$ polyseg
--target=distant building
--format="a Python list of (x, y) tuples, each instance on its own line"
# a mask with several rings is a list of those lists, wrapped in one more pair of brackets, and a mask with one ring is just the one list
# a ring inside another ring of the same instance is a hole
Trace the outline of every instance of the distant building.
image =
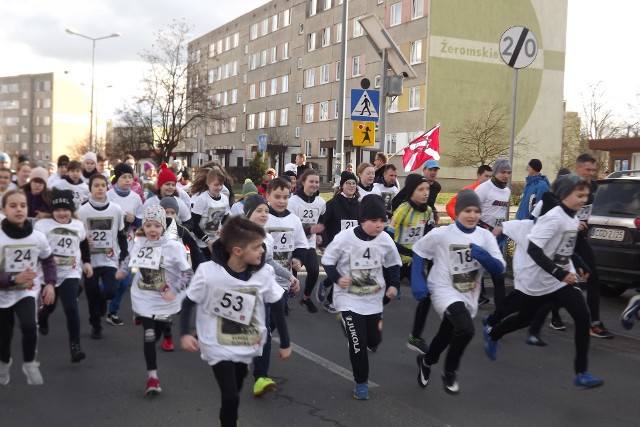
[(44, 164), (56, 160), (59, 155), (72, 153), (72, 147), (82, 141), (87, 142), (89, 130), (89, 103), (82, 89), (69, 81), (54, 78), (52, 73), (0, 77), (0, 151), (7, 152), (12, 158), (13, 167), (18, 156), (24, 153), (33, 163)]
[[(357, 163), (353, 146), (350, 89), (359, 89), (361, 80), (367, 77), (374, 91), (381, 87), (382, 60), (369, 41), (358, 19), (373, 13), (378, 17), (417, 75), (415, 79), (405, 79), (401, 96), (387, 98), (386, 136), (376, 135), (376, 146), (364, 151), (363, 161), (370, 161), (378, 150), (392, 155), (430, 127), (441, 122), (441, 177), (454, 181), (475, 177), (475, 168), (454, 168), (448, 157), (456, 148), (453, 130), (484, 106), (498, 104), (511, 108), (514, 71), (501, 60), (498, 44), (502, 33), (511, 25), (525, 25), (533, 31), (538, 41), (538, 56), (529, 68), (520, 71), (516, 128), (517, 137), (527, 139), (544, 165), (560, 157), (562, 143), (564, 62), (567, 10), (567, 0), (486, 0), (479, 2), (456, 0), (350, 0), (349, 4), (347, 64), (340, 64), (343, 0), (274, 0), (193, 40), (188, 49), (198, 62), (199, 72), (190, 76), (190, 85), (206, 85), (209, 93), (208, 105), (222, 117), (199, 129), (190, 129), (188, 137), (198, 142), (190, 147), (204, 146), (205, 152), (230, 166), (245, 165), (256, 150), (258, 135), (269, 134), (268, 143), (281, 142), (289, 146), (282, 163), (290, 163), (297, 152), (304, 152), (325, 181), (330, 180), (336, 144), (340, 70), (346, 67), (345, 136), (345, 162)], [(533, 153), (519, 153), (517, 146), (513, 170), (523, 170)]]

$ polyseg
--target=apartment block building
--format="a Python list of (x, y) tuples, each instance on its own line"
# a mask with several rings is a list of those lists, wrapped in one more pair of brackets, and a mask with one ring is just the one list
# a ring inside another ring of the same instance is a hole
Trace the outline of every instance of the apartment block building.
[(89, 129), (88, 101), (83, 91), (75, 85), (63, 79), (55, 79), (53, 73), (42, 73), (0, 77), (0, 151), (8, 153), (12, 158), (13, 167), (19, 155), (26, 155), (33, 163), (44, 164), (56, 160), (59, 155), (71, 153), (71, 148), (82, 140), (86, 141)]
[[(291, 161), (296, 152), (304, 152), (325, 182), (332, 178), (338, 126), (339, 89), (342, 67), (346, 68), (346, 88), (344, 136), (345, 163), (357, 161), (352, 141), (352, 123), (350, 119), (350, 89), (359, 89), (362, 78), (370, 80), (372, 90), (381, 87), (382, 59), (367, 37), (359, 19), (369, 14), (375, 14), (415, 72), (416, 78), (404, 79), (402, 94), (382, 100), (387, 112), (385, 135), (376, 135), (376, 145), (364, 151), (363, 161), (369, 161), (377, 151), (395, 154), (410, 141), (437, 123), (441, 123), (442, 176), (457, 179), (471, 178), (473, 171), (456, 167), (447, 155), (456, 149), (454, 130), (485, 105), (501, 104), (510, 107), (514, 71), (501, 61), (497, 46), (501, 35), (510, 25), (526, 25), (537, 34), (539, 46), (538, 58), (530, 68), (521, 72), (518, 102), (523, 104), (516, 123), (517, 135), (541, 146), (550, 159), (559, 156), (562, 138), (562, 98), (567, 0), (487, 0), (479, 3), (456, 0), (349, 0), (348, 21), (342, 22), (343, 0), (274, 0), (191, 41), (188, 51), (198, 59), (198, 74), (191, 76), (190, 84), (207, 85), (209, 107), (219, 116), (200, 129), (190, 129), (191, 151), (198, 152), (199, 147), (228, 166), (244, 166), (253, 156), (259, 135), (266, 134), (272, 165), (282, 151), (278, 167)], [(341, 65), (342, 25), (347, 25), (347, 61)], [(516, 165), (529, 161), (517, 158)]]

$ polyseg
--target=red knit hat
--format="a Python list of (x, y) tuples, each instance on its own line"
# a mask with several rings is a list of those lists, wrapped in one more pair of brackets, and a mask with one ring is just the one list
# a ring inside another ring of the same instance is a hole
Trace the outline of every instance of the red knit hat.
[(160, 167), (160, 171), (157, 176), (157, 187), (159, 188), (165, 183), (170, 181), (176, 183), (177, 179), (175, 175), (168, 167), (166, 163), (162, 163)]

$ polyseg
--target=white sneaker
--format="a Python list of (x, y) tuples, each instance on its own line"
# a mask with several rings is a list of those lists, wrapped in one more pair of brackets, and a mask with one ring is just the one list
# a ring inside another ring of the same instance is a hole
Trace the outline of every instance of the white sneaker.
[(12, 359), (9, 359), (11, 360), (7, 363), (0, 362), (0, 385), (6, 385), (9, 383), (10, 379), (10, 368), (12, 364)]
[(30, 385), (43, 385), (43, 378), (40, 372), (39, 367), (39, 362), (34, 361), (32, 362), (27, 362), (23, 363), (22, 369), (27, 378), (27, 383)]

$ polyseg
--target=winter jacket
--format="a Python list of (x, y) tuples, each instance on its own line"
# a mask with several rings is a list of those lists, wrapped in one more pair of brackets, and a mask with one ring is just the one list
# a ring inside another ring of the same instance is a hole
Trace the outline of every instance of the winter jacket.
[(516, 219), (521, 220), (526, 219), (530, 219), (530, 214), (536, 203), (542, 199), (542, 195), (546, 192), (549, 191), (550, 185), (548, 178), (543, 175), (537, 175), (533, 176), (527, 176), (526, 180), (526, 184), (524, 188), (521, 202), (516, 214)]

